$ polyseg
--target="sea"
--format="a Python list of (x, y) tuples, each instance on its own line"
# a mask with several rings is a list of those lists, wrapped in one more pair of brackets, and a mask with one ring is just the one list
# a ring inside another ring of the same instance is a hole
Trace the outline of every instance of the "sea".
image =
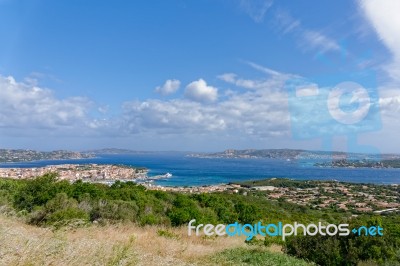
[(138, 154), (101, 154), (94, 158), (86, 159), (62, 160), (45, 160), (28, 162), (8, 163), (0, 164), (1, 168), (11, 168), (15, 167), (22, 168), (42, 167), (48, 165), (71, 164), (87, 164), (91, 163), (100, 164), (113, 164), (142, 167), (145, 167), (149, 169), (148, 177), (163, 175), (167, 173), (173, 174), (168, 178), (156, 179), (153, 183), (164, 186), (195, 186), (212, 185), (232, 182), (270, 178), (289, 178), (297, 180), (331, 180), (360, 183), (389, 184), (400, 184), (400, 169), (347, 168), (330, 168), (314, 166), (315, 162), (322, 162), (314, 160), (301, 160), (303, 161), (292, 160), (253, 158), (246, 159), (206, 158), (189, 157), (183, 153), (140, 153)]

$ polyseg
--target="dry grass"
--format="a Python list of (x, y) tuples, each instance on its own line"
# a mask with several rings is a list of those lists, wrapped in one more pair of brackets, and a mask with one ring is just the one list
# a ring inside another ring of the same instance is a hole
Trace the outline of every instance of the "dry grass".
[[(53, 231), (47, 228), (40, 228), (28, 225), (18, 220), (0, 215), (0, 265), (198, 265), (206, 263), (208, 256), (227, 249), (246, 246), (244, 239), (236, 237), (225, 237), (209, 238), (188, 236), (186, 227), (170, 229), (155, 227), (140, 227), (130, 224), (125, 224), (101, 226), (92, 226), (74, 229)], [(271, 250), (277, 252), (280, 248), (272, 245)], [(160, 234), (160, 230), (167, 231), (167, 234)]]

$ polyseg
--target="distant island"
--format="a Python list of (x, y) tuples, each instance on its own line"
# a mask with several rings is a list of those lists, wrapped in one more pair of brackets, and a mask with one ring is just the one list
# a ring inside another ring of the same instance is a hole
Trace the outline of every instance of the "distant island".
[(93, 150), (85, 151), (85, 153), (94, 154), (111, 154), (109, 155), (116, 154), (145, 154), (154, 153), (150, 151), (138, 151), (126, 149), (112, 148), (104, 148), (102, 149), (97, 149)]
[(129, 149), (113, 148), (103, 148), (101, 149), (97, 149), (85, 151), (83, 152), (99, 155), (118, 155), (141, 154), (187, 154), (190, 152), (184, 151), (174, 151), (176, 150), (168, 151), (153, 151), (133, 150)]
[(400, 168), (400, 155), (396, 154), (375, 154), (353, 153), (340, 152), (336, 151), (331, 152), (325, 151), (315, 151), (296, 149), (247, 149), (241, 150), (229, 149), (222, 152), (210, 153), (193, 153), (186, 156), (200, 158), (215, 158), (242, 159), (261, 158), (270, 159), (293, 160), (323, 160), (323, 162), (315, 162), (313, 166), (322, 167), (363, 168)]
[(47, 152), (41, 151), (30, 150), (22, 149), (0, 149), (0, 163), (19, 162), (26, 162), (40, 160), (56, 160), (79, 159), (83, 159), (92, 158), (95, 156), (93, 153), (79, 152), (60, 150)]
[(333, 152), (315, 151), (311, 151), (296, 149), (247, 149), (241, 150), (229, 149), (222, 152), (210, 153), (196, 153), (187, 155), (191, 157), (204, 158), (259, 158), (282, 159), (327, 159), (333, 156), (337, 158), (345, 158), (349, 155), (344, 152)]
[(83, 151), (79, 152), (75, 151), (58, 150), (54, 151), (38, 151), (26, 149), (0, 149), (0, 163), (25, 162), (44, 160), (60, 160), (83, 159), (93, 158), (97, 156), (106, 155), (133, 154), (166, 154), (179, 153), (189, 157), (198, 158), (205, 158), (248, 159), (256, 158), (288, 160), (316, 160), (313, 166), (320, 167), (328, 167), (333, 168), (337, 167), (346, 168), (400, 168), (400, 154), (376, 154), (354, 153), (349, 153), (338, 151), (317, 151), (297, 149), (246, 149), (240, 150), (232, 149), (228, 149), (222, 152), (206, 153), (194, 153), (171, 151), (138, 151), (126, 149), (110, 148), (104, 148), (93, 150)]
[(25, 162), (35, 161), (42, 160), (58, 160), (81, 159), (85, 159), (92, 158), (103, 155), (122, 155), (145, 154), (165, 154), (176, 153), (185, 154), (188, 152), (172, 151), (140, 151), (127, 149), (113, 148), (103, 148), (101, 149), (97, 149), (81, 151), (80, 152), (74, 151), (61, 150), (49, 151), (39, 151), (27, 149), (0, 149), (0, 163)]
[(400, 168), (400, 159), (384, 160), (379, 161), (363, 160), (349, 160), (344, 159), (340, 160), (337, 160), (328, 162), (316, 163), (313, 165), (320, 167), (330, 167), (337, 168), (335, 167), (354, 168)]
[(222, 152), (210, 153), (194, 153), (187, 155), (191, 157), (204, 158), (260, 158), (283, 159), (330, 159), (334, 158), (336, 160), (352, 159), (353, 160), (376, 160), (380, 158), (391, 159), (400, 159), (400, 155), (392, 154), (387, 154), (377, 155), (373, 154), (353, 153), (349, 153), (337, 151), (327, 152), (329, 151), (318, 151), (295, 149), (247, 149), (241, 150), (229, 149)]

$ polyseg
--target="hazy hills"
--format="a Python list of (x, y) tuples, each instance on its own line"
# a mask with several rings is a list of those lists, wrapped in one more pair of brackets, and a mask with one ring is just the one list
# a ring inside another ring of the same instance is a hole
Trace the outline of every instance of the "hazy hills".
[(102, 149), (89, 150), (80, 152), (63, 150), (51, 151), (40, 151), (20, 149), (0, 149), (0, 163), (11, 162), (19, 162), (41, 160), (85, 159), (86, 158), (92, 158), (99, 155), (105, 154), (109, 155), (128, 154), (182, 154), (189, 157), (204, 158), (264, 158), (289, 160), (308, 159), (318, 159), (351, 160), (370, 160), (374, 161), (387, 160), (393, 160), (400, 159), (400, 155), (396, 154), (375, 154), (349, 153), (337, 151), (330, 152), (324, 151), (317, 151), (297, 149), (242, 149), (244, 150), (228, 149), (222, 152), (204, 153), (195, 153), (172, 151), (139, 151), (127, 149), (111, 148), (104, 148)]
[(350, 153), (335, 151), (331, 152), (325, 151), (315, 151), (296, 149), (247, 149), (241, 150), (229, 149), (222, 152), (210, 153), (193, 153), (188, 156), (200, 158), (259, 158), (282, 159), (290, 159), (288, 160), (297, 159), (333, 159), (337, 160), (344, 159), (361, 160), (366, 159), (370, 160), (391, 159), (396, 159), (400, 158), (400, 155), (390, 154), (372, 154), (354, 153)]
[(38, 160), (56, 160), (75, 159), (79, 159), (90, 158), (94, 157), (94, 154), (90, 153), (77, 152), (71, 151), (60, 150), (54, 151), (40, 151), (20, 149), (0, 149), (0, 163), (13, 162), (35, 161)]

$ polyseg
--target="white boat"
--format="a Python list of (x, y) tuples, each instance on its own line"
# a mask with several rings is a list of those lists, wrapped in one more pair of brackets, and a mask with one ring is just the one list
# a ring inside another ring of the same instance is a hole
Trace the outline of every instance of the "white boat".
[(164, 176), (167, 178), (172, 177), (172, 174), (170, 173), (166, 173)]
[(163, 175), (159, 175), (148, 177), (151, 179), (159, 179), (168, 178), (172, 177), (172, 174), (171, 173), (167, 173)]

